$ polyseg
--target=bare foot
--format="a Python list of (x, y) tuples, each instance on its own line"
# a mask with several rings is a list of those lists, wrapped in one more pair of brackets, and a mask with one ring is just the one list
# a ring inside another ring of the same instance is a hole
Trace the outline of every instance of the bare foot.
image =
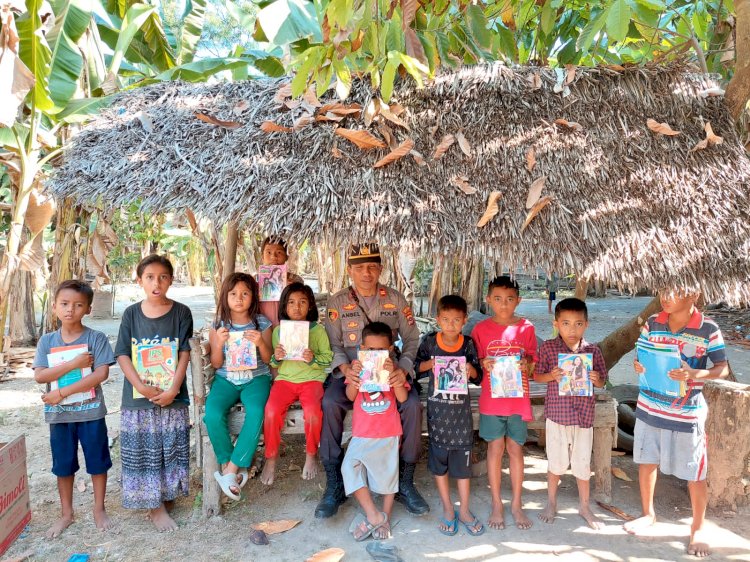
[(100, 510), (95, 509), (93, 513), (95, 523), (97, 529), (101, 531), (105, 531), (109, 530), (113, 527), (113, 523), (104, 509)]
[(260, 477), (260, 481), (265, 485), (269, 485), (273, 484), (275, 476), (275, 471), (277, 458), (266, 458), (262, 472)]
[(171, 513), (174, 509), (175, 504), (175, 500), (168, 500), (163, 502), (165, 508), (168, 513)]
[(385, 540), (391, 538), (391, 533), (390, 522), (387, 522), (373, 532), (372, 537), (376, 540)]
[(704, 532), (700, 530), (691, 531), (691, 535), (689, 540), (687, 552), (691, 555), (698, 557), (705, 557), (711, 555), (710, 547), (704, 539)]
[(556, 511), (556, 504), (550, 502), (543, 511), (539, 513), (538, 518), (542, 521), (549, 524), (553, 524), (555, 519)]
[(487, 522), (488, 526), (493, 529), (497, 530), (501, 530), (505, 528), (504, 517), (504, 508), (501, 502), (499, 505), (493, 506), (491, 514)]
[(623, 527), (627, 533), (631, 534), (638, 535), (644, 530), (654, 524), (656, 520), (654, 515), (645, 515), (631, 521), (626, 522)]
[(592, 529), (596, 530), (600, 530), (604, 528), (604, 523), (593, 513), (588, 505), (579, 508), (579, 514), (586, 522), (588, 526)]
[(178, 529), (177, 523), (171, 518), (164, 505), (163, 505), (158, 508), (149, 510), (149, 517), (159, 532), (170, 532)]
[(47, 530), (46, 534), (46, 538), (51, 539), (59, 537), (66, 528), (71, 525), (74, 519), (73, 514), (68, 515), (64, 515), (59, 519)]
[(306, 480), (310, 480), (316, 478), (318, 473), (318, 462), (317, 455), (306, 454), (306, 460), (304, 466), (302, 470), (302, 478)]
[(517, 509), (512, 509), (512, 515), (515, 522), (517, 528), (521, 530), (526, 530), (532, 527), (533, 523), (526, 515), (521, 508)]

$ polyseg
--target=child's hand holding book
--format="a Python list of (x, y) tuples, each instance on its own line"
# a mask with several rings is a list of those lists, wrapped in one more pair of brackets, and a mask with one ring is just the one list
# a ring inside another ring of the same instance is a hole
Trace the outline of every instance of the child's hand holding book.
[(342, 365), (341, 370), (345, 377), (347, 384), (353, 385), (353, 387), (359, 389), (361, 385), (360, 373), (363, 371), (363, 365), (358, 359), (354, 359), (349, 365), (347, 369)]
[(597, 387), (602, 387), (604, 384), (604, 379), (602, 375), (597, 371), (593, 370), (589, 372), (589, 378), (592, 384)]
[(262, 336), (261, 332), (257, 330), (245, 330), (243, 334), (244, 338), (252, 342), (254, 345), (259, 346)]
[(693, 369), (683, 360), (680, 368), (671, 370), (667, 373), (669, 377), (674, 380), (681, 381), (687, 381), (691, 378), (695, 378), (695, 374), (697, 371)]
[(314, 354), (312, 350), (310, 349), (305, 349), (302, 354), (303, 361), (307, 363), (311, 363), (314, 359)]
[(285, 359), (286, 355), (286, 353), (285, 349), (283, 345), (279, 343), (276, 347), (274, 351), (274, 356), (277, 361), (281, 361)]
[(66, 367), (70, 367), (68, 372), (77, 369), (92, 368), (94, 360), (93, 356), (90, 352), (86, 352), (78, 355), (69, 361)]
[(549, 374), (553, 377), (555, 381), (559, 384), (565, 374), (566, 374), (565, 371), (558, 366), (555, 366), (550, 372)]

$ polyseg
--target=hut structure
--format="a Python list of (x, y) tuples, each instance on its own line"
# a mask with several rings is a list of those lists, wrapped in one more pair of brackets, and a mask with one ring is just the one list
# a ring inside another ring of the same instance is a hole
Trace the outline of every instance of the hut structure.
[[(498, 269), (541, 268), (549, 272), (567, 272), (626, 288), (700, 288), (708, 301), (750, 302), (750, 163), (713, 80), (678, 64), (660, 67), (578, 69), (561, 75), (551, 69), (477, 65), (438, 75), (424, 90), (408, 82), (396, 88), (390, 107), (376, 102), (367, 83), (356, 84), (347, 103), (310, 96), (292, 101), (284, 80), (263, 80), (205, 85), (167, 82), (123, 93), (72, 140), (63, 164), (48, 185), (56, 195), (113, 207), (139, 199), (145, 212), (189, 208), (221, 224), (230, 222), (246, 228), (337, 247), (365, 239), (418, 254), (490, 260)], [(405, 156), (379, 168), (373, 166), (398, 145)], [(490, 201), (498, 211), (482, 227), (476, 226)], [(346, 138), (354, 133), (359, 144), (373, 148), (364, 150)], [(708, 129), (722, 138), (706, 141)]]

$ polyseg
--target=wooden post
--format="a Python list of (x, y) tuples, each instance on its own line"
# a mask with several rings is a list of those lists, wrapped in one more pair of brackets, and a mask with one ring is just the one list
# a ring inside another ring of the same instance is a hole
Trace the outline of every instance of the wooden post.
[(654, 297), (644, 309), (635, 317), (608, 335), (599, 343), (607, 368), (610, 368), (618, 362), (622, 356), (628, 353), (634, 346), (639, 336), (641, 328), (648, 318), (662, 308), (658, 297)]
[(205, 402), (205, 382), (203, 370), (203, 362), (201, 342), (199, 337), (193, 337), (189, 339), (190, 349), (190, 364), (193, 393), (193, 426), (195, 430), (195, 436), (196, 466), (202, 466), (202, 413)]
[(236, 222), (230, 222), (227, 226), (227, 230), (226, 241), (224, 246), (223, 267), (223, 276), (226, 277), (235, 272), (236, 258), (239, 230)]
[(613, 433), (612, 428), (606, 427), (594, 427), (592, 459), (592, 463), (595, 499), (608, 503), (611, 502), (612, 489), (611, 486), (611, 453), (613, 446)]
[(202, 450), (203, 448), (203, 483), (202, 512), (205, 518), (220, 514), (221, 504), (221, 489), (214, 476), (214, 472), (221, 470), (211, 445), (209, 438), (206, 434), (203, 438)]
[(578, 278), (576, 279), (575, 298), (585, 301), (587, 296), (588, 288), (588, 281)]

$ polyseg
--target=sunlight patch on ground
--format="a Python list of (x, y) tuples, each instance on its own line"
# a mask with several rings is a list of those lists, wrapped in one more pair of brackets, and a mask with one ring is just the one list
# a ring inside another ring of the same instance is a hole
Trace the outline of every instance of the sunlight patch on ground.
[(459, 550), (430, 554), (426, 554), (425, 557), (429, 559), (447, 559), (460, 561), (463, 560), (472, 560), (493, 554), (497, 552), (497, 548), (488, 544), (483, 545), (479, 545)]
[(26, 391), (2, 390), (0, 393), (0, 411), (12, 410), (16, 410), (19, 408), (33, 406), (41, 406), (41, 402), (40, 393), (36, 391)]
[(592, 549), (587, 549), (583, 551), (598, 560), (602, 560), (612, 562), (622, 562), (623, 558), (614, 553), (608, 551)]

